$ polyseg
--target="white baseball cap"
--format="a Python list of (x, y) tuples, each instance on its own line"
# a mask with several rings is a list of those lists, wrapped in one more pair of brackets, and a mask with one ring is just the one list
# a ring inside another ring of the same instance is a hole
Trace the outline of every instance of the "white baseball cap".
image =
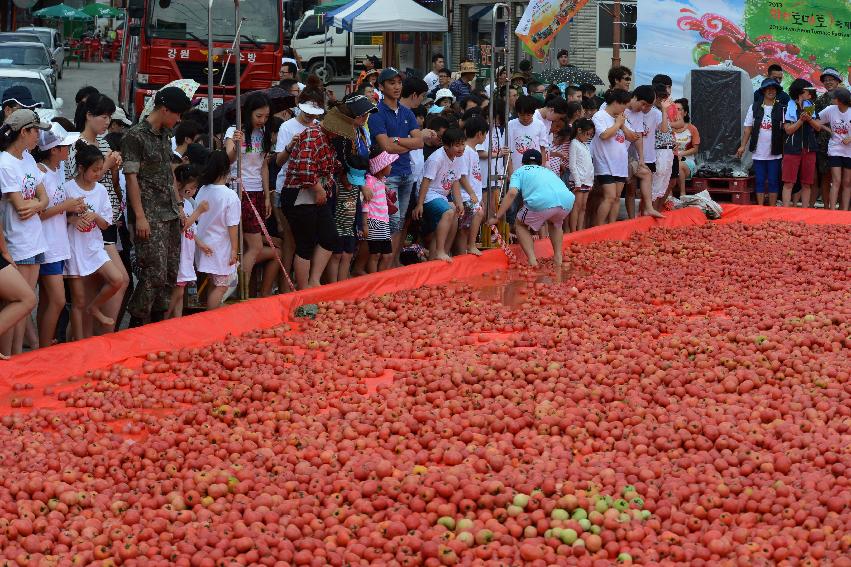
[(312, 102), (304, 102), (306, 103), (301, 103), (297, 106), (301, 111), (309, 115), (316, 116), (320, 116), (326, 113), (325, 109), (319, 106)]
[(72, 145), (78, 141), (80, 137), (80, 133), (75, 132), (69, 133), (59, 123), (51, 123), (51, 130), (43, 130), (39, 132), (39, 141), (38, 146), (40, 150), (45, 151), (58, 146), (68, 146)]
[(435, 97), (435, 102), (442, 100), (440, 99), (448, 98), (455, 102), (456, 98), (452, 91), (448, 89), (441, 89), (436, 92)]

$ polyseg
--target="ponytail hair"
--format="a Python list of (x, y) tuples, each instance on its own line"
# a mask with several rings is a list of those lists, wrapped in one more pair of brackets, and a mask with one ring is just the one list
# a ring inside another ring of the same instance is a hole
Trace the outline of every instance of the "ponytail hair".
[(20, 136), (21, 130), (14, 130), (5, 122), (0, 128), (0, 151), (6, 151), (11, 145)]
[(83, 132), (86, 124), (87, 115), (91, 114), (92, 116), (111, 115), (116, 111), (116, 106), (113, 100), (105, 95), (98, 93), (88, 96), (84, 102), (78, 105), (75, 114), (74, 120), (77, 131)]
[(200, 168), (192, 163), (188, 164), (183, 164), (176, 167), (174, 171), (175, 180), (182, 187), (192, 182), (197, 182), (201, 174)]
[(571, 141), (576, 138), (579, 132), (584, 131), (594, 130), (595, 128), (593, 121), (587, 118), (581, 118), (573, 123), (572, 132), (571, 130), (570, 137)]

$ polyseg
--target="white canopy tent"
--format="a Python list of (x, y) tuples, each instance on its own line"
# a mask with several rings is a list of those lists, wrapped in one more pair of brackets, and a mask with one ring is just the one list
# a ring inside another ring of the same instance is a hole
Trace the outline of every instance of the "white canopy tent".
[(378, 33), (407, 32), (446, 32), (448, 28), (448, 23), (446, 18), (416, 3), (412, 0), (353, 0), (353, 1), (331, 12), (326, 15), (326, 25), (344, 29), (350, 32), (374, 32)]

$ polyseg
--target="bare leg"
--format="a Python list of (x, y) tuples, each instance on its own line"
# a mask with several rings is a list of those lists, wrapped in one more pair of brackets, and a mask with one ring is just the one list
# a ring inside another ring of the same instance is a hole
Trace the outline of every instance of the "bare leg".
[(169, 309), (166, 314), (165, 319), (176, 318), (182, 317), (183, 311), (185, 291), (185, 287), (178, 285), (173, 288)]
[(576, 197), (573, 209), (577, 211), (576, 218), (576, 224), (574, 228), (575, 231), (584, 230), (588, 196), (588, 192), (580, 191), (576, 193)]
[(454, 208), (445, 211), (441, 218), (435, 231), (433, 243), (434, 248), (430, 252), (430, 260), (441, 260), (451, 262), (452, 260), (448, 248), (452, 244), (457, 226), (457, 217)]
[[(687, 195), (686, 188), (686, 178), (689, 173), (688, 165), (685, 162), (681, 161), (679, 162), (680, 174), (678, 178), (679, 188), (679, 192), (680, 199)], [(675, 166), (677, 165), (675, 162)]]
[(474, 214), (468, 236), (466, 251), (471, 254), (480, 256), (482, 253), (477, 246), (477, 239), (479, 235), (481, 226), (484, 219), (484, 210), (480, 207)]
[[(288, 273), (292, 272), (295, 253), (295, 243), (293, 234), (286, 218), (281, 213), (281, 220), (279, 224), (279, 233), (281, 240), (281, 250), (282, 262)], [(290, 289), (288, 284), (286, 283), (286, 279), (282, 277), (279, 286), (282, 291), (296, 291)]]
[(618, 190), (620, 184), (614, 183), (616, 184), (606, 184), (601, 187), (603, 193), (597, 211), (595, 225), (598, 226), (609, 223), (608, 222), (611, 209), (616, 202), (619, 196)]
[(378, 271), (378, 266), (380, 254), (370, 254), (367, 266), (368, 273), (374, 273)]
[[(20, 354), (23, 350), (23, 342), (26, 331), (28, 315), (19, 320), (14, 330), (11, 354)], [(37, 283), (40, 265), (18, 265), (17, 268), (23, 277), (33, 294)]]
[(69, 283), (72, 305), (71, 309), (70, 320), (72, 335), (72, 340), (77, 341), (86, 338), (84, 327), (85, 310), (86, 302), (86, 295), (85, 291), (86, 283), (82, 277), (69, 278)]
[(52, 344), (56, 334), (56, 328), (61, 312), (65, 305), (65, 292), (62, 274), (53, 276), (41, 276), (40, 281), (40, 297), (38, 317), (39, 341), (40, 347), (46, 347)]
[(326, 278), (328, 283), (336, 283), (339, 279), (339, 269), (342, 255), (337, 253), (333, 253), (331, 258), (327, 265), (325, 273)]
[(553, 256), (554, 262), (557, 267), (562, 265), (563, 259), (563, 232), (561, 223), (550, 223), (551, 225), (549, 232), (553, 248)]
[(350, 272), (352, 261), (352, 254), (344, 252), (341, 256), (339, 268), (338, 273), (338, 277), (337, 281), (344, 281), (350, 278)]
[(776, 207), (778, 197), (777, 193), (769, 193), (768, 196), (768, 203), (770, 207)]
[(782, 191), (782, 205), (785, 207), (792, 207), (792, 192), (794, 184), (792, 183), (784, 183)]
[(835, 210), (837, 203), (842, 182), (842, 168), (832, 167), (831, 170), (831, 175), (832, 179), (829, 194), (828, 200), (825, 207), (829, 210)]
[(652, 171), (646, 165), (642, 165), (636, 175), (639, 182), (641, 197), (641, 211), (643, 215), (658, 218), (665, 218), (653, 205), (652, 198)]
[(129, 277), (115, 245), (108, 245), (104, 247), (109, 256), (112, 263), (121, 275), (122, 286), (117, 292), (104, 303), (102, 310), (103, 314), (109, 319), (115, 322), (110, 325), (96, 325), (95, 334), (99, 335), (115, 332), (117, 325), (121, 322), (116, 320), (120, 311), (129, 282)]
[(221, 307), (224, 295), (228, 288), (224, 286), (214, 286), (208, 291), (207, 300), (207, 304), (208, 310), (212, 310)]
[(263, 247), (262, 235), (260, 233), (252, 234), (247, 233), (243, 235), (245, 247), (242, 262), (242, 267), (247, 277), (250, 277), (252, 273), (258, 257)]
[(321, 246), (317, 246), (314, 252), (310, 265), (309, 277), (308, 282), (308, 287), (317, 287), (321, 285), (320, 279), (333, 253), (332, 251), (326, 249)]
[(534, 248), (534, 241), (531, 233), (526, 225), (518, 221), (515, 225), (515, 230), (520, 246), (527, 258), (529, 265), (535, 267), (538, 265)]
[(807, 208), (811, 206), (812, 185), (802, 185), (800, 196), (801, 203), (802, 207)]
[(0, 352), (0, 359), (6, 359), (12, 354), (11, 341), (13, 337), (13, 330), (21, 320), (25, 319), (27, 315), (35, 308), (36, 298), (31, 286), (19, 271), (14, 266), (8, 265), (0, 271), (0, 297), (5, 303), (0, 312), (0, 337), (6, 337)]
[(358, 241), (358, 246), (355, 253), (355, 260), (351, 272), (351, 276), (354, 277), (360, 276), (366, 274), (366, 269), (369, 257), (368, 247), (366, 241)]
[(758, 192), (756, 193), (756, 197), (757, 205), (760, 206), (764, 206), (765, 202), (765, 193), (763, 192)]
[(842, 189), (840, 203), (841, 210), (848, 211), (851, 206), (851, 169), (842, 169)]
[(126, 287), (126, 282), (119, 267), (121, 265), (111, 261), (108, 261), (98, 269), (97, 275), (104, 279), (104, 284), (100, 289), (95, 297), (88, 305), (87, 310), (94, 318), (97, 322), (110, 329), (114, 329), (115, 321), (106, 315), (102, 310), (107, 301)]
[(309, 279), (311, 263), (309, 259), (306, 259), (296, 254), (294, 260), (295, 284), (299, 290), (307, 289)]
[[(637, 175), (626, 183), (625, 203), (627, 214), (629, 219), (633, 219), (636, 218), (635, 197), (635, 186)], [(610, 223), (611, 221), (611, 214), (610, 216)]]
[(394, 257), (390, 254), (381, 254), (378, 265), (378, 271), (384, 271), (391, 268), (393, 264)]

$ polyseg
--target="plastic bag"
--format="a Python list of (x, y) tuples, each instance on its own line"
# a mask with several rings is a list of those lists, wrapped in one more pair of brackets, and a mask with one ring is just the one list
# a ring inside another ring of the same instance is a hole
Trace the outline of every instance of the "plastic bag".
[(697, 208), (703, 211), (708, 220), (716, 220), (721, 218), (723, 212), (721, 206), (711, 198), (709, 191), (705, 190), (699, 193), (691, 195), (687, 195), (679, 199), (671, 197), (675, 202), (675, 208), (678, 209), (689, 207)]

